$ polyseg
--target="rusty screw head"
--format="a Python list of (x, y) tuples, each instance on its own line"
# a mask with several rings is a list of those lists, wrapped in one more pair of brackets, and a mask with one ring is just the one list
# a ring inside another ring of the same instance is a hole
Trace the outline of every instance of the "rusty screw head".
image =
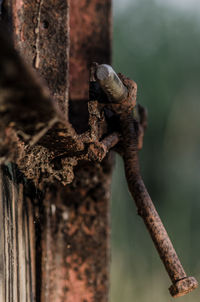
[(198, 287), (198, 283), (196, 279), (193, 277), (187, 277), (183, 279), (178, 281), (169, 288), (170, 293), (172, 296), (173, 297), (179, 297), (184, 295), (190, 292)]

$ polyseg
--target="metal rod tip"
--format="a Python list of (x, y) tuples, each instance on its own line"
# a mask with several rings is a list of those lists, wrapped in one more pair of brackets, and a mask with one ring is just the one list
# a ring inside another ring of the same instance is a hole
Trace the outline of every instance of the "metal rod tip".
[(106, 64), (101, 64), (103, 65), (99, 65), (97, 69), (96, 75), (98, 80), (102, 81), (106, 80), (109, 76), (111, 76), (114, 71), (113, 71), (112, 67)]

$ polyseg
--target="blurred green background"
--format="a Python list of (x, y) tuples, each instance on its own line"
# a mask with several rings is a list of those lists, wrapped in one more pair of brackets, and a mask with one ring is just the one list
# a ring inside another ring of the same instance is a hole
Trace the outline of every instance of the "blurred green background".
[[(140, 154), (141, 169), (147, 187), (186, 271), (190, 275), (195, 276), (200, 282), (200, 242), (198, 234), (200, 233), (200, 120), (200, 11), (197, 6), (197, 1), (155, 1), (151, 0), (125, 1), (114, 0), (114, 20), (113, 63), (115, 70), (121, 72), (135, 80), (138, 85), (138, 102), (148, 108), (148, 128), (145, 134), (144, 146)], [(168, 288), (171, 284), (142, 220), (137, 214), (136, 207), (129, 194), (124, 175), (123, 164), (119, 156), (116, 161), (112, 189), (112, 255), (111, 278), (111, 302), (128, 302), (132, 301), (143, 302), (160, 302), (173, 301), (168, 292)], [(184, 302), (199, 301), (200, 288), (178, 300)]]

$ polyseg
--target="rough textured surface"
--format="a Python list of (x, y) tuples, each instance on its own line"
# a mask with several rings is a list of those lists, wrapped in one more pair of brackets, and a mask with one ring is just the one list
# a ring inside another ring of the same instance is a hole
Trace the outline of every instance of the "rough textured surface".
[[(138, 150), (141, 145), (141, 140), (143, 136), (140, 131), (140, 127), (144, 129), (146, 125), (145, 118), (145, 112), (140, 105), (137, 118), (136, 114), (136, 110), (133, 112), (134, 107), (136, 107), (136, 100), (137, 86), (135, 82), (121, 75), (119, 75), (122, 81), (122, 83), (110, 66), (97, 66), (97, 72), (103, 68), (104, 68), (103, 73), (109, 71), (109, 75), (103, 78), (101, 74), (97, 74), (97, 78), (102, 88), (105, 92), (108, 98), (107, 103), (107, 107), (111, 110), (115, 120), (119, 119), (119, 125), (116, 124), (116, 129), (119, 132), (118, 137), (120, 138), (118, 151), (122, 156), (124, 161), (126, 177), (130, 192), (134, 198), (138, 211), (138, 213), (143, 219), (166, 269), (172, 282), (172, 285), (169, 290), (172, 296), (176, 297), (184, 295), (190, 292), (198, 286), (198, 283), (194, 277), (187, 277), (174, 248), (166, 231), (152, 201), (145, 186), (140, 173), (138, 154)], [(106, 153), (110, 144), (110, 138), (114, 139), (112, 134), (97, 145), (98, 148), (91, 148), (92, 154), (96, 154), (96, 158), (98, 158), (99, 153)]]
[(26, 191), (22, 175), (18, 171), (15, 166), (10, 164), (9, 166), (1, 166), (0, 169), (0, 247), (0, 301), (5, 302), (31, 302), (35, 301), (35, 230), (33, 202), (28, 195), (24, 196)]
[[(136, 99), (137, 87), (135, 83), (121, 75), (119, 76), (128, 90), (128, 97), (125, 96), (120, 103), (113, 103), (108, 105), (119, 118), (119, 132), (121, 135), (121, 151), (120, 153), (123, 157), (125, 168), (126, 177), (129, 189), (134, 199), (138, 210), (138, 214), (142, 217), (147, 228), (151, 236), (156, 248), (172, 282), (172, 286), (170, 288), (170, 292), (172, 296), (176, 297), (184, 295), (190, 292), (198, 286), (198, 283), (194, 277), (187, 277), (170, 239), (152, 201), (145, 186), (140, 173), (138, 154), (138, 148), (141, 144), (140, 141), (138, 145), (138, 138), (141, 137), (141, 132), (139, 126), (144, 128), (145, 124), (144, 111), (140, 112), (142, 118), (138, 121), (134, 118), (133, 109), (136, 104)], [(112, 85), (106, 88), (106, 93), (112, 96)]]
[[(0, 67), (1, 71), (0, 76), (0, 135), (0, 162), (13, 161), (18, 164), (20, 168), (29, 179), (43, 179), (43, 181), (52, 181), (57, 178), (64, 183), (70, 183), (73, 178), (73, 171), (72, 167), (77, 164), (76, 153), (84, 149), (84, 145), (80, 138), (78, 138), (76, 133), (69, 122), (55, 105), (49, 95), (49, 89), (42, 87), (42, 83), (36, 79), (36, 74), (27, 67), (13, 48), (3, 31), (0, 32), (0, 41), (3, 46), (0, 50)], [(60, 168), (55, 168), (55, 162), (60, 161)], [(64, 153), (64, 158), (58, 160), (57, 157)], [(73, 159), (68, 156), (73, 154)], [(37, 158), (37, 161), (33, 160)]]
[(196, 279), (193, 277), (186, 277), (188, 278), (183, 278), (183, 279), (178, 281), (169, 288), (170, 293), (173, 297), (177, 298), (175, 297), (185, 296), (183, 295), (187, 294), (192, 291), (198, 287), (198, 283)]
[(37, 1), (23, 0), (17, 0), (13, 2), (13, 23), (15, 35), (15, 44), (18, 50), (19, 49), (25, 60), (39, 71), (39, 73), (46, 82), (51, 92), (51, 96), (56, 98), (56, 100), (61, 110), (67, 113), (68, 103), (67, 105), (68, 95), (68, 86), (66, 85), (67, 81), (68, 72), (69, 50), (68, 45), (69, 41), (68, 34), (68, 2), (60, 0), (55, 1), (53, 0), (41, 0)]
[[(134, 123), (132, 115), (127, 115), (121, 116), (121, 123), (123, 138), (125, 149), (123, 156), (125, 167), (126, 176), (129, 188), (130, 191), (134, 199), (138, 209), (138, 213), (143, 219), (149, 232), (166, 269), (173, 284), (182, 279), (186, 278), (186, 274), (175, 251), (170, 239), (155, 208), (146, 188), (141, 177), (139, 169), (139, 164), (137, 146), (137, 134), (136, 127), (134, 127)], [(184, 294), (185, 294), (191, 291), (191, 287), (189, 287), (188, 290), (184, 289)]]
[(0, 101), (0, 130), (1, 134), (0, 143), (0, 162), (13, 161), (17, 164), (26, 177), (35, 181), (52, 182), (57, 179), (65, 185), (73, 181), (73, 167), (76, 166), (79, 160), (88, 159), (87, 145), (92, 142), (97, 142), (106, 130), (106, 125), (102, 107), (98, 102), (87, 102), (89, 118), (88, 123), (89, 123), (88, 130), (81, 135), (77, 134), (69, 122), (66, 114), (64, 115), (56, 105), (54, 101), (50, 96), (49, 89), (43, 85), (42, 80), (38, 80), (36, 74), (26, 65), (22, 62), (22, 58), (14, 50), (11, 43), (1, 30), (0, 35), (0, 40), (3, 46), (0, 50), (0, 56), (1, 60), (0, 67), (1, 68), (0, 79), (1, 96)]
[(42, 237), (41, 245), (42, 255), (42, 274), (43, 278), (41, 291), (42, 301), (67, 301), (72, 302), (77, 301), (108, 301), (108, 292), (109, 284), (108, 280), (109, 270), (109, 254), (108, 250), (109, 230), (109, 207), (107, 201), (111, 195), (107, 190), (110, 185), (111, 162), (107, 158), (102, 165), (98, 164), (89, 164), (85, 161), (76, 169), (74, 182), (66, 188), (54, 185), (47, 189), (45, 194), (41, 219)]
[[(12, 159), (16, 162), (23, 175), (24, 182), (30, 185), (25, 187), (24, 195), (34, 201), (35, 233), (35, 252), (36, 302), (56, 302), (73, 301), (77, 302), (108, 301), (109, 257), (109, 207), (108, 203), (111, 174), (112, 160), (108, 157), (101, 163), (90, 163), (88, 155), (88, 147), (91, 142), (97, 142), (107, 130), (107, 126), (102, 105), (95, 101), (88, 102), (88, 86), (89, 65), (93, 60), (110, 63), (110, 0), (80, 1), (71, 1), (71, 33), (69, 42), (69, 1), (54, 1), (6, 0), (4, 4), (4, 19), (9, 20), (14, 32), (15, 47), (19, 50), (22, 58), (28, 65), (28, 77), (23, 74), (23, 83), (29, 83), (29, 94), (26, 94), (26, 87), (22, 86), (20, 91), (24, 93), (23, 100), (19, 98), (20, 105), (19, 120), (13, 124), (8, 112), (2, 112), (8, 123), (2, 124), (3, 142), (1, 146), (7, 146), (2, 163)], [(35, 94), (33, 105), (36, 119), (41, 115), (47, 123), (37, 128), (38, 120), (29, 120), (29, 95), (36, 89), (30, 89), (35, 80), (41, 86), (48, 88), (44, 103), (40, 92)], [(71, 91), (72, 98), (69, 112), (70, 116), (68, 121), (68, 95), (69, 89), (68, 80), (69, 43), (71, 46), (71, 63), (70, 73), (72, 74)], [(10, 111), (16, 119), (15, 97), (10, 97), (11, 105)], [(57, 119), (53, 125), (47, 126), (48, 122), (55, 114)], [(29, 67), (36, 68), (37, 75), (32, 77)], [(25, 117), (25, 121), (21, 124), (21, 114)], [(28, 302), (24, 296), (19, 302)], [(14, 148), (19, 150), (12, 156)], [(38, 102), (42, 108), (37, 110)], [(19, 83), (17, 76), (15, 83)], [(43, 79), (38, 80), (39, 76)]]
[(71, 43), (70, 50), (70, 62), (69, 66), (70, 70), (70, 100), (88, 100), (89, 67), (92, 62), (105, 63), (110, 63), (111, 55), (111, 0), (70, 0), (70, 39)]

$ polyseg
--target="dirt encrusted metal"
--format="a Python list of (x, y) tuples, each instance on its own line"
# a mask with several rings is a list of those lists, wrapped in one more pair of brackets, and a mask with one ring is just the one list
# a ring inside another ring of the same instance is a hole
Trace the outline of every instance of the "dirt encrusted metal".
[(106, 127), (105, 118), (103, 110), (97, 101), (87, 101), (89, 119), (88, 124), (88, 130), (82, 134), (78, 135), (68, 120), (59, 107), (55, 105), (47, 87), (43, 82), (22, 60), (20, 56), (14, 49), (12, 45), (3, 32), (1, 30), (0, 37), (1, 44), (5, 46), (0, 51), (1, 63), (0, 61), (1, 73), (0, 85), (2, 91), (0, 100), (1, 132), (1, 150), (0, 154), (1, 164), (10, 161), (17, 163), (20, 169), (28, 179), (51, 182), (57, 179), (64, 184), (68, 184), (72, 182), (73, 178), (73, 169), (80, 160), (88, 160), (88, 145), (93, 142), (98, 141), (106, 131)]
[[(32, 232), (34, 236), (32, 246), (26, 241), (26, 246), (33, 258), (26, 254), (26, 261), (31, 263), (33, 270), (33, 282), (30, 288), (31, 296), (27, 294), (26, 287), (22, 288), (19, 299), (15, 297), (13, 301), (28, 302), (34, 301), (50, 302), (79, 301), (83, 302), (108, 301), (109, 285), (109, 235), (110, 231), (109, 220), (109, 205), (111, 174), (113, 163), (109, 153), (104, 155), (101, 162), (92, 161), (89, 155), (90, 144), (97, 144), (108, 131), (105, 113), (102, 105), (94, 98), (89, 98), (89, 82), (90, 64), (94, 61), (110, 63), (111, 51), (111, 0), (84, 1), (38, 0), (4, 0), (2, 18), (8, 22), (9, 32), (3, 29), (0, 34), (0, 70), (0, 161), (3, 173), (11, 162), (17, 173), (10, 181), (21, 196), (16, 195), (15, 206), (24, 198), (23, 207), (27, 200), (33, 205), (29, 218), (34, 222)], [(20, 281), (14, 277), (9, 286), (9, 291), (13, 292)], [(10, 267), (16, 272), (21, 259), (9, 262)], [(13, 250), (15, 236), (12, 242), (5, 231), (5, 237)], [(21, 272), (21, 280), (26, 271), (22, 261)], [(8, 182), (7, 177), (2, 176), (4, 182)], [(8, 203), (13, 201), (8, 194)], [(13, 32), (13, 44), (12, 44), (11, 32)], [(11, 230), (17, 226), (11, 225)]]
[[(7, 188), (8, 202), (14, 202), (12, 212), (16, 215), (16, 204), (30, 205), (31, 232), (35, 237), (30, 240), (24, 239), (31, 252), (26, 256), (35, 270), (32, 276), (35, 286), (31, 285), (21, 290), (30, 293), (28, 302), (34, 297), (35, 301), (48, 302), (80, 301), (85, 302), (108, 302), (109, 256), (109, 192), (113, 160), (111, 149), (119, 153), (124, 160), (126, 177), (130, 191), (136, 203), (139, 215), (143, 218), (161, 258), (172, 281), (170, 292), (173, 297), (184, 295), (197, 287), (196, 278), (186, 276), (176, 253), (141, 178), (137, 151), (142, 148), (144, 132), (147, 124), (146, 110), (136, 103), (137, 84), (121, 74), (116, 75), (110, 66), (100, 63), (110, 63), (111, 43), (111, 1), (101, 0), (66, 1), (58, 0), (5, 0), (2, 7), (3, 14), (2, 18), (9, 24), (9, 32), (1, 23), (0, 36), (0, 98), (0, 163), (2, 167), (0, 175), (0, 188), (2, 192)], [(20, 261), (14, 257), (8, 261), (11, 268), (10, 272), (16, 272)], [(16, 223), (12, 220), (12, 227), (5, 232), (12, 250), (16, 240), (10, 240), (10, 231), (16, 227)], [(18, 281), (14, 281), (9, 287), (8, 292), (12, 293)], [(15, 190), (15, 196), (8, 191)], [(27, 267), (23, 261), (22, 268)], [(13, 31), (13, 44), (11, 37)]]
[[(8, 8), (3, 15), (8, 15), (13, 28), (13, 34), (14, 46), (10, 38), (10, 32), (5, 34), (6, 28), (0, 32), (0, 43), (5, 46), (0, 50), (1, 70), (0, 88), (5, 92), (1, 93), (0, 106), (1, 125), (0, 158), (1, 164), (11, 161), (16, 163), (27, 178), (34, 181), (51, 182), (57, 180), (66, 185), (73, 181), (73, 170), (80, 160), (88, 160), (88, 145), (98, 141), (106, 131), (105, 117), (101, 107), (97, 102), (89, 102), (89, 65), (94, 60), (110, 62), (110, 10), (111, 6), (109, 1), (100, 0), (96, 1), (83, 1), (79, 4), (74, 1), (48, 1), (44, 0), (33, 2), (28, 0), (12, 2), (8, 0), (4, 6)], [(78, 122), (78, 127), (83, 130), (78, 131), (75, 126), (77, 118), (81, 116), (80, 111), (76, 117), (71, 114), (68, 119), (69, 104), (69, 93), (72, 110), (77, 100), (85, 106), (86, 128)], [(69, 39), (71, 47), (69, 52)], [(71, 30), (69, 35), (69, 25)]]

